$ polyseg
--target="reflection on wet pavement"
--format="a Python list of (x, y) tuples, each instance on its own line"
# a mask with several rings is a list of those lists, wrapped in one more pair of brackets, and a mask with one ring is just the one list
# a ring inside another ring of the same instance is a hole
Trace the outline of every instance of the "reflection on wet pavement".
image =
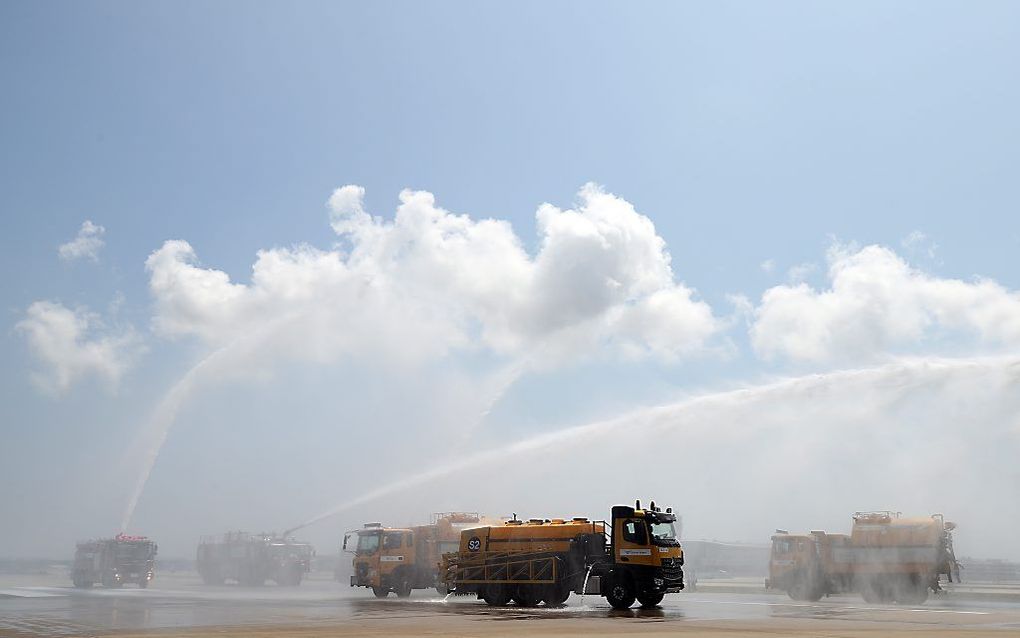
[(31, 635), (54, 636), (88, 635), (113, 630), (165, 629), (209, 626), (294, 625), (342, 624), (346, 621), (380, 621), (437, 618), (450, 615), (504, 623), (578, 618), (643, 623), (660, 623), (713, 620), (761, 620), (762, 626), (781, 619), (854, 621), (870, 624), (894, 623), (904, 626), (951, 623), (957, 626), (1007, 627), (1020, 624), (1020, 603), (969, 603), (951, 600), (935, 600), (918, 609), (860, 604), (851, 598), (826, 600), (816, 603), (794, 603), (783, 597), (755, 594), (682, 594), (668, 598), (660, 608), (615, 611), (599, 596), (571, 597), (567, 605), (551, 608), (491, 607), (471, 597), (454, 597), (449, 600), (424, 594), (408, 599), (376, 599), (363, 590), (351, 590), (329, 581), (309, 582), (298, 588), (262, 588), (210, 587), (180, 580), (143, 590), (78, 590), (68, 587), (40, 587), (4, 589), (0, 602), (0, 635)]

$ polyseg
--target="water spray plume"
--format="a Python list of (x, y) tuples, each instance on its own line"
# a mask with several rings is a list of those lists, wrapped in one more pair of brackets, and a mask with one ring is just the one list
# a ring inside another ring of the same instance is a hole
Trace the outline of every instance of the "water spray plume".
[(154, 410), (141, 434), (145, 438), (146, 449), (142, 456), (142, 466), (124, 510), (120, 527), (121, 533), (127, 529), (162, 448), (179, 411), (192, 393), (195, 381), (206, 367), (218, 357), (222, 356), (223, 350), (219, 350), (203, 359), (193, 367), (176, 383), (170, 389)]
[(129, 525), (164, 444), (181, 408), (188, 402), (197, 386), (202, 385), (203, 377), (211, 371), (216, 370), (231, 357), (249, 350), (257, 349), (275, 331), (285, 326), (292, 316), (285, 316), (248, 333), (206, 356), (191, 368), (173, 385), (156, 406), (145, 425), (139, 433), (135, 443), (142, 450), (139, 455), (142, 460), (142, 464), (122, 516), (120, 531), (125, 531)]
[[(917, 485), (935, 484), (932, 489), (948, 489), (931, 476), (942, 469), (943, 455), (953, 455), (956, 439), (964, 430), (955, 421), (957, 411), (974, 418), (971, 402), (988, 401), (976, 393), (986, 390), (997, 405), (995, 414), (1012, 412), (1020, 377), (1020, 358), (1014, 356), (964, 359), (903, 359), (878, 367), (806, 375), (744, 388), (696, 396), (671, 405), (644, 409), (616, 418), (540, 435), (410, 475), (341, 503), (302, 523), (297, 530), (376, 500), (399, 493), (417, 494), (426, 486), (452, 476), (478, 476), (480, 467), (491, 473), (503, 465), (535, 461), (543, 453), (554, 452), (549, 471), (572, 477), (583, 470), (565, 460), (602, 457), (582, 454), (583, 448), (608, 441), (618, 447), (620, 432), (636, 441), (657, 441), (667, 450), (679, 435), (677, 464), (689, 453), (695, 456), (686, 463), (716, 469), (706, 453), (719, 454), (742, 471), (723, 473), (725, 480), (745, 481), (744, 490), (764, 489), (820, 464), (829, 473), (846, 470), (852, 483), (843, 487), (845, 499), (866, 498), (865, 494), (885, 494), (882, 482), (892, 470), (914, 478)], [(994, 447), (997, 436), (1015, 445), (1019, 428), (987, 418), (982, 437), (971, 436), (972, 445)], [(746, 481), (747, 476), (759, 476), (733, 459), (743, 453), (757, 463), (765, 480)], [(636, 485), (663, 478), (661, 473), (642, 477), (622, 474)], [(926, 409), (906, 420), (898, 410), (924, 405)], [(683, 466), (670, 463), (659, 469), (675, 477)], [(795, 492), (782, 501), (792, 509), (797, 505)], [(931, 411), (939, 427), (928, 430)], [(848, 439), (857, 449), (843, 447)], [(691, 477), (710, 483), (713, 478)], [(762, 441), (768, 449), (755, 449)], [(518, 488), (532, 494), (527, 485)], [(821, 492), (837, 486), (824, 485)], [(870, 484), (872, 493), (861, 489)], [(898, 493), (911, 493), (905, 486)]]
[[(143, 460), (122, 516), (120, 530), (125, 531), (129, 525), (169, 433), (180, 411), (192, 397), (196, 388), (207, 386), (205, 375), (219, 376), (223, 369), (229, 367), (232, 357), (258, 351), (273, 335), (289, 328), (292, 321), (302, 318), (298, 312), (267, 323), (259, 328), (239, 337), (227, 345), (206, 356), (184, 374), (170, 389), (159, 402), (139, 434), (135, 445), (142, 451), (137, 455)], [(483, 410), (463, 431), (472, 432), (524, 371), (526, 367), (523, 358), (496, 371), (480, 390), (483, 401)], [(285, 537), (305, 525), (285, 531)]]

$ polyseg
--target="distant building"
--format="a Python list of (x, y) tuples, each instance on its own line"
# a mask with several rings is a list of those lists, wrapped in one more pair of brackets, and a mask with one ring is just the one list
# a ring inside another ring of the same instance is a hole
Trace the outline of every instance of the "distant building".
[(699, 540), (683, 540), (686, 568), (695, 572), (699, 579), (750, 577), (765, 577), (768, 572), (770, 545), (764, 544), (730, 543)]
[(1010, 562), (1000, 559), (980, 559), (964, 557), (958, 559), (961, 566), (960, 574), (962, 582), (1020, 583), (1020, 563)]

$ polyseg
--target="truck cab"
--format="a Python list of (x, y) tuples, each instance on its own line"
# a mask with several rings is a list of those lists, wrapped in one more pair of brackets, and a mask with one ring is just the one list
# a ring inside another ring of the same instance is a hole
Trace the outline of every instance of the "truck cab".
[(805, 534), (791, 534), (783, 530), (779, 530), (771, 538), (772, 542), (769, 565), (769, 575), (766, 581), (766, 589), (779, 589), (787, 592), (796, 599), (808, 598), (794, 595), (802, 585), (805, 574), (812, 574), (820, 569), (820, 555), (817, 541), (813, 536)]
[(345, 535), (343, 549), (347, 549), (349, 539), (353, 535), (357, 535), (357, 542), (354, 548), (353, 573), (351, 577), (351, 587), (370, 587), (377, 598), (385, 598), (392, 590), (399, 598), (408, 597), (414, 584), (415, 547), (413, 531), (407, 528), (385, 528), (377, 523), (368, 523), (360, 530), (349, 532)]
[(315, 555), (315, 550), (310, 544), (295, 542), (291, 539), (281, 538), (270, 538), (267, 542), (267, 559), (271, 566), (270, 577), (280, 585), (289, 586), (296, 586), (300, 584), (305, 574), (311, 570), (312, 559)]
[(141, 588), (146, 588), (153, 577), (157, 550), (156, 544), (146, 537), (120, 534), (111, 539), (101, 539), (78, 543), (72, 570), (72, 581), (75, 587), (88, 588), (99, 582), (105, 587), (120, 587), (126, 583), (136, 583)]
[(669, 507), (664, 513), (652, 502), (649, 508), (643, 510), (638, 501), (633, 508), (626, 506), (614, 506), (611, 511), (613, 531), (609, 550), (612, 557), (612, 565), (605, 577), (604, 593), (612, 606), (616, 608), (629, 608), (637, 598), (644, 607), (656, 606), (667, 593), (677, 593), (683, 589), (683, 551), (676, 534), (675, 523), (677, 519)]
[(807, 534), (791, 534), (783, 530), (778, 530), (771, 538), (772, 542), (769, 565), (769, 575), (766, 580), (766, 588), (786, 591), (792, 599), (802, 601), (816, 601), (827, 595), (853, 590), (853, 562), (848, 558), (849, 536), (842, 534), (830, 534), (823, 531), (812, 531)]

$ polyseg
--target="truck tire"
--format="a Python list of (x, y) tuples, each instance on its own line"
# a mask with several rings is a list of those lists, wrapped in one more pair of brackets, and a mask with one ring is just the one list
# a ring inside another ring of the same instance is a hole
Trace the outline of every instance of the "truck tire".
[(389, 589), (382, 587), (372, 587), (372, 591), (376, 598), (386, 598), (389, 593)]
[(551, 607), (557, 607), (563, 605), (569, 597), (571, 590), (569, 586), (565, 583), (560, 582), (543, 586), (543, 592), (542, 599), (546, 606)]
[(395, 589), (396, 596), (399, 598), (406, 598), (410, 597), (412, 589), (411, 582), (407, 579), (403, 577), (398, 583)]
[(538, 605), (542, 598), (541, 591), (538, 586), (529, 584), (521, 584), (516, 586), (512, 596), (513, 600), (521, 607), (533, 607)]
[(897, 595), (896, 602), (903, 605), (920, 605), (926, 602), (929, 593), (927, 588), (917, 588)]
[(788, 593), (791, 598), (798, 601), (816, 602), (821, 599), (824, 593), (822, 588), (815, 578), (803, 576), (796, 578)]
[(615, 609), (620, 610), (624, 610), (628, 609), (632, 606), (636, 599), (633, 589), (627, 581), (621, 578), (618, 578), (611, 581), (606, 592), (606, 598), (610, 605)]
[(894, 592), (895, 599), (898, 604), (907, 605), (919, 605), (924, 603), (928, 597), (928, 590), (927, 581), (923, 579), (919, 574), (904, 576), (895, 583)]
[(278, 574), (274, 577), (274, 581), (280, 586), (299, 586), (302, 579), (302, 572), (299, 565), (295, 565), (281, 569)]
[(645, 609), (654, 608), (660, 604), (664, 597), (664, 593), (647, 593), (636, 596), (641, 607)]
[(483, 586), (482, 592), (482, 597), (489, 606), (506, 606), (510, 599), (509, 592), (506, 586), (501, 584), (489, 584)]
[(890, 603), (894, 601), (894, 596), (893, 589), (885, 578), (878, 576), (865, 579), (861, 587), (861, 594), (865, 601), (872, 604), (883, 603)]
[(240, 583), (244, 586), (251, 587), (261, 587), (265, 585), (265, 580), (253, 575), (249, 575)]

